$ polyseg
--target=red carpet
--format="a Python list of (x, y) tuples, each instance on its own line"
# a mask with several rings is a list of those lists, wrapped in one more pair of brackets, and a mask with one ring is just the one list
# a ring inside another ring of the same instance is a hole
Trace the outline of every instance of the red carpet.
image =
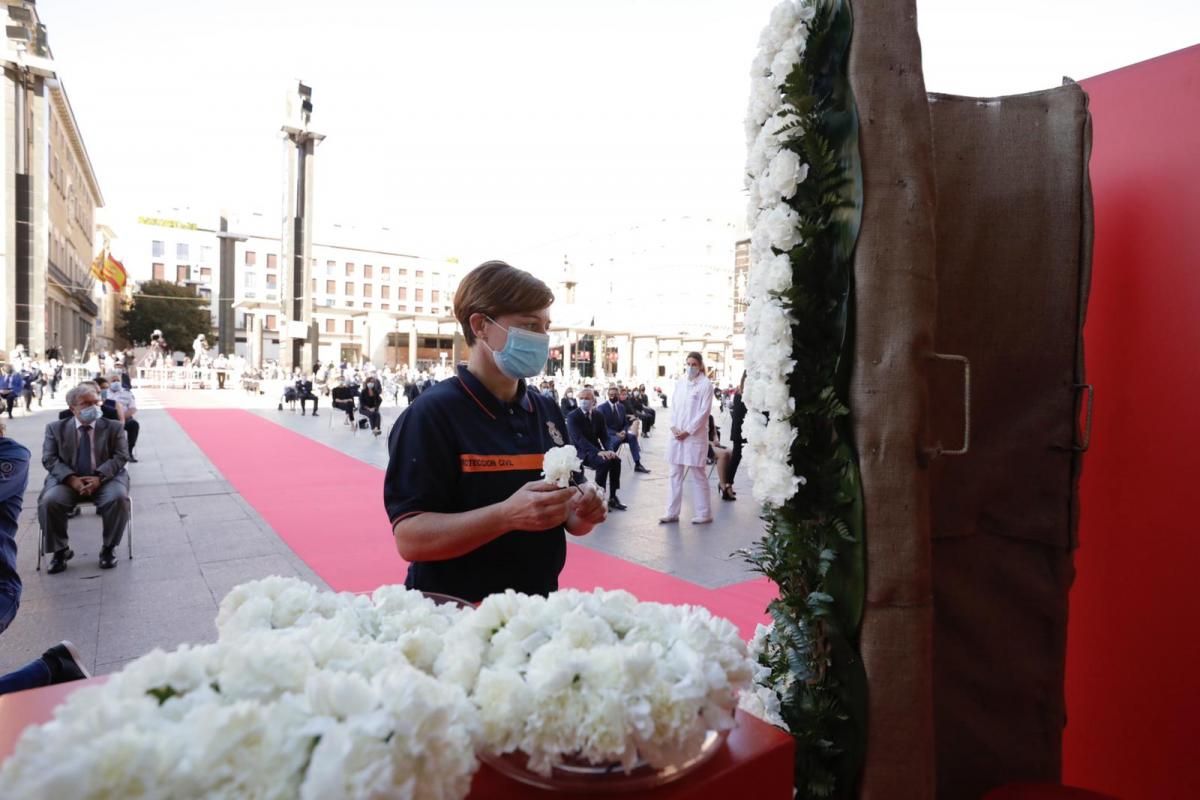
[[(382, 471), (251, 413), (239, 410), (171, 409), (170, 414), (231, 484), (304, 562), (336, 591), (369, 591), (383, 584), (403, 582), (407, 566), (396, 552), (382, 501)], [(560, 585), (583, 589), (598, 587), (626, 589), (644, 600), (702, 605), (736, 623), (745, 637), (751, 636), (757, 623), (766, 620), (765, 606), (776, 594), (774, 586), (764, 578), (714, 590), (572, 543)]]

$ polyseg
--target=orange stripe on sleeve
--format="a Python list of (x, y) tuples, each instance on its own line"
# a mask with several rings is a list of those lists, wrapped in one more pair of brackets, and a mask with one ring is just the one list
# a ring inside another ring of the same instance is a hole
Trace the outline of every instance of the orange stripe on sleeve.
[(533, 470), (542, 471), (545, 454), (498, 455), (462, 454), (460, 458), (460, 465), (463, 473), (477, 473)]

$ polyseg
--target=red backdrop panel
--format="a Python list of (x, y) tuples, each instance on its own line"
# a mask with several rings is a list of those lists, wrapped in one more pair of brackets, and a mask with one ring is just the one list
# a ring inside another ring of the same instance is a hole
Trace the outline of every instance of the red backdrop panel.
[(1088, 378), (1096, 388), (1093, 443), (1083, 467), (1077, 579), (1071, 597), (1067, 676), (1068, 720), (1064, 750), (1065, 782), (1130, 798), (1200, 798), (1200, 591), (1200, 527), (1192, 503), (1200, 490), (1200, 420), (1195, 411), (1200, 392), (1200, 50), (1197, 46), (1084, 81), (1094, 119), (1093, 180), (1096, 230), (1093, 284), (1085, 333)]

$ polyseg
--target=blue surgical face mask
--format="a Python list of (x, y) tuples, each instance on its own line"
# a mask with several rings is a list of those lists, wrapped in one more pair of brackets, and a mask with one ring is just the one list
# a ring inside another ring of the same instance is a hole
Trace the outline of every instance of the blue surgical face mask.
[(109, 390), (107, 389), (102, 389), (100, 393), (101, 398), (102, 400), (106, 400), (108, 396)]
[(585, 398), (578, 401), (579, 407), (586, 413), (593, 409), (594, 401)]
[(698, 376), (700, 371), (698, 367), (690, 365), (687, 367), (687, 371), (689, 378), (694, 379)]
[(93, 404), (81, 409), (78, 416), (81, 422), (87, 424), (91, 424), (101, 418), (102, 414), (101, 409)]
[[(494, 350), (484, 341), (485, 346), (491, 351), (498, 368), (507, 376), (513, 379), (529, 378), (540, 374), (549, 356), (550, 339), (549, 335), (512, 327), (505, 329), (508, 335), (505, 345), (501, 350)], [(487, 320), (503, 328), (488, 316)]]

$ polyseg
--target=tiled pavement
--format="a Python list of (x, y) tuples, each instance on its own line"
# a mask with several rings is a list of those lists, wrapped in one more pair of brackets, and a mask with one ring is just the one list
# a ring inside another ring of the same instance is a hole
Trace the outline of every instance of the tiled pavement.
[[(288, 429), (382, 468), (387, 462), (386, 439), (353, 432), (324, 403), (318, 418), (276, 409), (271, 397), (252, 397), (239, 391), (138, 391), (143, 432), (138, 448), (139, 463), (128, 465), (132, 480), (134, 560), (126, 560), (124, 542), (119, 549), (120, 563), (114, 571), (98, 569), (100, 520), (88, 509), (70, 525), (75, 557), (66, 572), (53, 576), (35, 570), (38, 531), (35, 502), (45, 476), (39, 459), (44, 425), (53, 418), (48, 397), (47, 408), (8, 422), (8, 434), (30, 448), (34, 456), (18, 537), (20, 569), (25, 586), (20, 613), (0, 639), (0, 674), (26, 662), (60, 639), (72, 639), (96, 673), (108, 673), (154, 648), (214, 640), (216, 605), (229, 589), (244, 581), (273, 574), (294, 575), (325, 586), (228, 483), (162, 407), (245, 407)], [(682, 525), (658, 525), (665, 501), (667, 471), (660, 457), (666, 445), (665, 426), (649, 439), (641, 439), (650, 475), (633, 475), (627, 462), (621, 496), (630, 511), (612, 513), (608, 522), (587, 537), (573, 541), (713, 589), (754, 578), (731, 552), (759, 537), (761, 528), (744, 469), (739, 480), (742, 501), (723, 504), (713, 490), (714, 525), (690, 526), (690, 498), (685, 497)], [(384, 406), (384, 430), (399, 415), (399, 408)]]

